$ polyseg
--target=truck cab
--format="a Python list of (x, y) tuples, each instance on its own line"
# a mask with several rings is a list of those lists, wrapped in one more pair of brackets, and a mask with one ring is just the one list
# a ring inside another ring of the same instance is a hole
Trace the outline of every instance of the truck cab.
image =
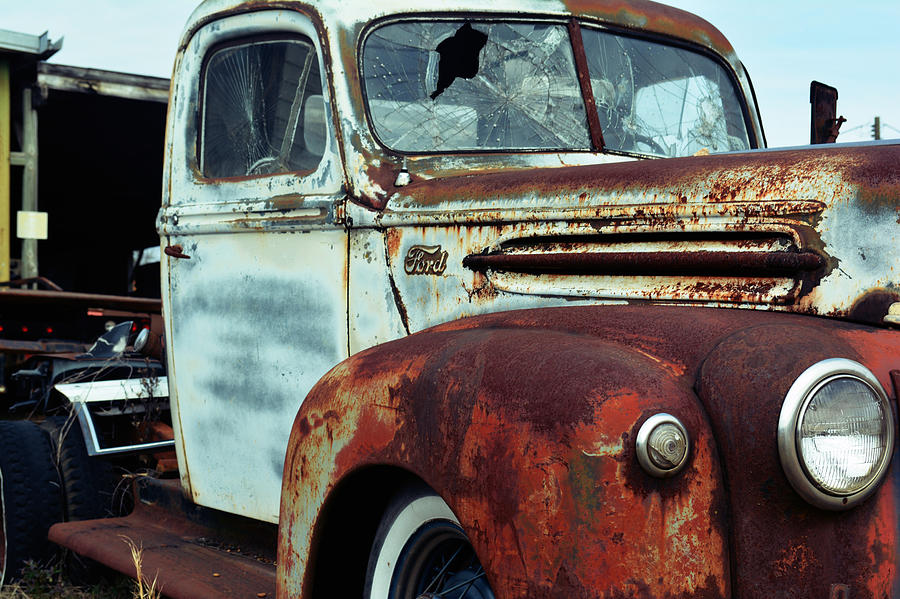
[(896, 323), (898, 303), (898, 144), (767, 150), (748, 75), (726, 38), (699, 17), (651, 2), (511, 2), (443, 4), (206, 1), (193, 13), (175, 62), (165, 150), (164, 194), (158, 218), (170, 394), (181, 488), (190, 504), (278, 526), (278, 596), (457, 597), (567, 597), (612, 596), (809, 597), (896, 596), (896, 477), (892, 468), (900, 346)]

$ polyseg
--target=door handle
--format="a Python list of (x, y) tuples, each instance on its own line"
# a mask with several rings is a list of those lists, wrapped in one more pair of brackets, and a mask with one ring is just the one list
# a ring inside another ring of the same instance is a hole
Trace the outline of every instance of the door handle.
[(164, 253), (170, 257), (186, 259), (190, 259), (190, 256), (183, 253), (183, 247), (177, 244), (175, 245), (169, 245), (164, 248)]

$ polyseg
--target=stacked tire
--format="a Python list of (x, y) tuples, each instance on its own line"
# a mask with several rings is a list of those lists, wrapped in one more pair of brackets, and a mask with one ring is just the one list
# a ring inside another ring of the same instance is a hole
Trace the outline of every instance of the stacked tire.
[[(117, 480), (113, 467), (109, 460), (88, 456), (81, 427), (75, 417), (50, 416), (41, 425), (48, 434), (53, 450), (53, 460), (59, 474), (63, 519), (67, 521), (74, 521), (104, 518), (119, 514), (114, 503)], [(62, 562), (69, 581), (81, 585), (95, 584), (108, 572), (102, 565), (66, 550)]]
[[(50, 416), (39, 425), (30, 421), (0, 421), (0, 586), (19, 577), (27, 563), (47, 564), (59, 555), (59, 547), (47, 540), (48, 530), (54, 523), (108, 517), (116, 512), (113, 500), (117, 479), (110, 463), (102, 459), (92, 458), (87, 453), (78, 421), (59, 416)], [(94, 582), (99, 571), (95, 564), (72, 557), (66, 564), (69, 576), (76, 582)]]
[(56, 546), (47, 541), (47, 531), (51, 525), (63, 519), (63, 501), (59, 476), (55, 464), (49, 435), (36, 424), (29, 421), (0, 421), (0, 520), (2, 524), (0, 548), (0, 585), (17, 577), (28, 562), (47, 563), (55, 556)]
[(57, 465), (61, 484), (65, 521), (73, 521), (103, 518), (118, 514), (113, 502), (117, 480), (112, 464), (105, 459), (93, 458), (89, 456), (86, 449), (81, 427), (76, 419), (59, 416), (50, 416), (41, 424), (49, 435), (54, 452), (54, 461)]

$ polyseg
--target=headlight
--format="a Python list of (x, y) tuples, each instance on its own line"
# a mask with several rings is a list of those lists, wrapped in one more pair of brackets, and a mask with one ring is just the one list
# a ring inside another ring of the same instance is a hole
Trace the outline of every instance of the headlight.
[(809, 502), (821, 508), (836, 510), (849, 508), (868, 497), (877, 488), (888, 466), (893, 449), (894, 431), (892, 411), (884, 390), (871, 372), (859, 363), (845, 359), (828, 359), (815, 364), (802, 373), (790, 388), (783, 403), (778, 426), (778, 449), (784, 471), (794, 489)]

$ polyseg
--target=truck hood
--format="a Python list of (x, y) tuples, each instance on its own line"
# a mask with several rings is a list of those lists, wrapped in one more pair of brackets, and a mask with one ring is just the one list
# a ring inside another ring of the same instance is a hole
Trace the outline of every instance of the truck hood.
[[(593, 165), (477, 172), (430, 178), (416, 178), (416, 163), (409, 164), (413, 183), (394, 189), (374, 221), (387, 229), (456, 227), (459, 248), (449, 233), (442, 238), (451, 259), (463, 255), (462, 266), (489, 279), (494, 288), (503, 288), (509, 277), (576, 276), (583, 282), (573, 286), (592, 297), (628, 299), (632, 296), (598, 291), (583, 281), (600, 277), (652, 277), (638, 286), (645, 291), (641, 299), (741, 304), (841, 317), (880, 325), (891, 304), (900, 300), (900, 144), (866, 146), (830, 146)], [(402, 233), (394, 238), (392, 248), (403, 253)], [(668, 292), (653, 286), (664, 276)], [(564, 292), (557, 295), (586, 295)]]

